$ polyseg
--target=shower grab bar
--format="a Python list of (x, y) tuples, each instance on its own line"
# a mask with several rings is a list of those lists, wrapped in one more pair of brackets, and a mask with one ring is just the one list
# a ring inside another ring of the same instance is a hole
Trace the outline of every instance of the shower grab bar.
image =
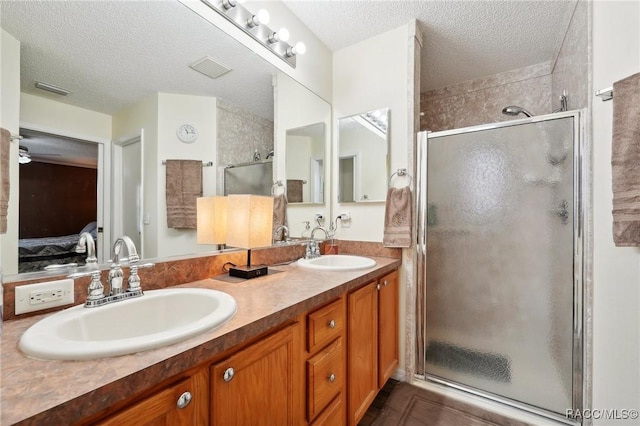
[(400, 168), (390, 176), (388, 185), (391, 186), (392, 181), (395, 176), (401, 177), (405, 177), (406, 176), (409, 180), (409, 187), (412, 187), (413, 181), (413, 180), (412, 176), (408, 173), (406, 168)]
[(604, 89), (598, 90), (595, 92), (595, 96), (596, 96), (600, 97), (602, 101), (608, 101), (612, 99), (613, 99), (613, 87), (609, 87)]

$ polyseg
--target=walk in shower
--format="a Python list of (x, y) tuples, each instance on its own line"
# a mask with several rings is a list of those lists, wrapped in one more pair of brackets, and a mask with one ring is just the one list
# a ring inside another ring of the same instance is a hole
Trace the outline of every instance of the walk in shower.
[(582, 279), (583, 273), (581, 179), (580, 113), (573, 111), (441, 132), (423, 132), (419, 135), (417, 196), (419, 231), (418, 258), (418, 360), (416, 372), (427, 380), (454, 387), (553, 418), (566, 420), (567, 410), (582, 408)]

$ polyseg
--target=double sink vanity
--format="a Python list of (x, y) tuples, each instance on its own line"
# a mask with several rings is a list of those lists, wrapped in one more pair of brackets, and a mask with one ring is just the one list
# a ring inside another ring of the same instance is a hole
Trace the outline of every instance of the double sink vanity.
[(398, 259), (385, 257), (323, 256), (270, 268), (269, 275), (251, 280), (229, 279), (225, 276), (194, 281), (165, 289), (145, 291), (144, 296), (94, 308), (74, 307), (64, 311), (5, 322), (2, 331), (2, 424), (139, 424), (140, 419), (165, 421), (169, 424), (255, 424), (268, 419), (268, 424), (356, 424), (398, 365)]

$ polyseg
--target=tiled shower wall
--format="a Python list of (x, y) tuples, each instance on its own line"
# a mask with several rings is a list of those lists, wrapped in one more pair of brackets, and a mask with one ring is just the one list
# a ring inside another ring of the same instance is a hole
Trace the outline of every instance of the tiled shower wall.
[(256, 150), (264, 160), (268, 152), (274, 149), (274, 127), (273, 122), (242, 109), (222, 99), (217, 99), (217, 165), (222, 166), (230, 164), (241, 163), (253, 161), (253, 155)]
[(553, 109), (559, 108), (558, 99), (564, 88), (567, 92), (569, 110), (587, 108), (589, 95), (588, 84), (589, 45), (588, 40), (588, 3), (584, 1), (578, 1), (553, 70), (552, 81)]
[(523, 107), (535, 115), (550, 113), (560, 107), (559, 98), (565, 88), (567, 92), (570, 110), (588, 107), (588, 5), (586, 1), (578, 1), (558, 55), (553, 62), (543, 63), (501, 73), (484, 78), (465, 82), (421, 93), (421, 112), (420, 129), (434, 131), (445, 130), (514, 119), (501, 113), (502, 109), (508, 105), (517, 105)]
[(485, 78), (465, 82), (443, 88), (430, 91), (421, 94), (421, 111), (425, 113), (421, 118), (421, 130), (439, 131), (514, 119), (501, 113), (502, 109), (508, 105), (517, 105), (523, 107), (534, 114), (541, 114), (551, 112), (551, 89), (552, 83), (550, 63), (544, 63), (509, 71)]

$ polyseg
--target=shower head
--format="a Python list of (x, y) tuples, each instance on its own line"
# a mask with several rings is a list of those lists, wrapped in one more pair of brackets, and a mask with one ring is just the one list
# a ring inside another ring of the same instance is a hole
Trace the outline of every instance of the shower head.
[(518, 106), (511, 105), (504, 108), (502, 111), (503, 114), (511, 116), (516, 116), (520, 114), (521, 113), (527, 116), (527, 117), (531, 117), (534, 115), (530, 113), (530, 112), (523, 108)]

